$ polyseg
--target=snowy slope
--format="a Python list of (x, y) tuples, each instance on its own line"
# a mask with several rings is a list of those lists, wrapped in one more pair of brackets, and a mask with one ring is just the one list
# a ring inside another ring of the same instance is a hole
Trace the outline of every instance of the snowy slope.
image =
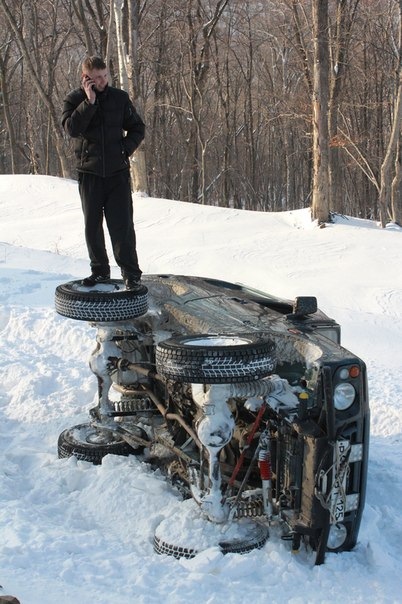
[(55, 287), (60, 283), (89, 274), (83, 235), (81, 211), (76, 182), (49, 177), (4, 175), (0, 177), (0, 578), (1, 593), (12, 593), (24, 604), (83, 604), (176, 602), (209, 603), (267, 602), (300, 604), (307, 602), (402, 602), (402, 337), (402, 229), (391, 225), (384, 231), (371, 221), (343, 218), (321, 230), (311, 223), (308, 210), (266, 214), (200, 206), (167, 200), (135, 196), (135, 218), (141, 269), (146, 273), (171, 273), (199, 275), (238, 281), (289, 299), (301, 295), (317, 295), (320, 307), (341, 324), (343, 344), (366, 361), (368, 368), (372, 421), (367, 500), (358, 544), (353, 552), (327, 556), (325, 566), (313, 567), (313, 558), (303, 551), (294, 557), (274, 531), (264, 548), (244, 556), (232, 554), (224, 556), (212, 547), (192, 560), (178, 560), (153, 553), (152, 541), (154, 528), (177, 510), (181, 500), (160, 476), (136, 458), (107, 457), (99, 468), (73, 459), (57, 460), (57, 436), (65, 428), (86, 420), (96, 395), (96, 379), (87, 367), (96, 332), (90, 325), (56, 316), (53, 306)]

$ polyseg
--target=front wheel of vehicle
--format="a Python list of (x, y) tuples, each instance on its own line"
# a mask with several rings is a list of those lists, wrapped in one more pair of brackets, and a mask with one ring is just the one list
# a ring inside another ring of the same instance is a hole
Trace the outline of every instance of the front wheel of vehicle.
[(218, 384), (248, 382), (260, 379), (269, 375), (274, 371), (276, 364), (274, 352), (275, 347), (272, 341), (253, 334), (227, 335), (214, 335), (206, 334), (173, 338), (160, 342), (156, 348), (156, 362), (157, 372), (165, 378), (190, 383), (197, 383)]

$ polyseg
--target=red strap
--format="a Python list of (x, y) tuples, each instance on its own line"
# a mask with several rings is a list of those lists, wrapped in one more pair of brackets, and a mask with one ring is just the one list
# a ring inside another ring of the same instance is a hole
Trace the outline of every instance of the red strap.
[(232, 487), (234, 483), (238, 473), (243, 463), (246, 448), (250, 445), (253, 438), (261, 422), (263, 414), (266, 408), (266, 403), (264, 402), (260, 408), (254, 423), (252, 429), (247, 438), (246, 445), (247, 445), (243, 450), (238, 460), (234, 469), (231, 477), (228, 483), (228, 487)]

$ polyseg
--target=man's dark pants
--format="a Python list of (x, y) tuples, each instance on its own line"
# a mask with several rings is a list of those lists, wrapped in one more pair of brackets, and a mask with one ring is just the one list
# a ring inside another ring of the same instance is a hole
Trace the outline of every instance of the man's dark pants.
[(133, 221), (133, 209), (129, 171), (123, 171), (106, 178), (84, 172), (79, 174), (79, 188), (85, 224), (85, 236), (92, 273), (99, 275), (106, 275), (110, 273), (110, 267), (105, 245), (103, 226), (103, 216), (105, 218), (111, 241), (114, 257), (121, 271), (124, 278), (130, 277), (135, 280), (139, 279), (141, 275), (136, 250), (136, 239)]

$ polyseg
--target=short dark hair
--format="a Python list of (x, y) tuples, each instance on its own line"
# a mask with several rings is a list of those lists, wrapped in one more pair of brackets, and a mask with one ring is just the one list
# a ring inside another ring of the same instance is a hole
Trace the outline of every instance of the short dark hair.
[(90, 57), (86, 57), (82, 64), (82, 67), (83, 71), (88, 70), (86, 71), (91, 71), (95, 69), (100, 70), (106, 69), (106, 64), (102, 58), (98, 56), (88, 56)]

